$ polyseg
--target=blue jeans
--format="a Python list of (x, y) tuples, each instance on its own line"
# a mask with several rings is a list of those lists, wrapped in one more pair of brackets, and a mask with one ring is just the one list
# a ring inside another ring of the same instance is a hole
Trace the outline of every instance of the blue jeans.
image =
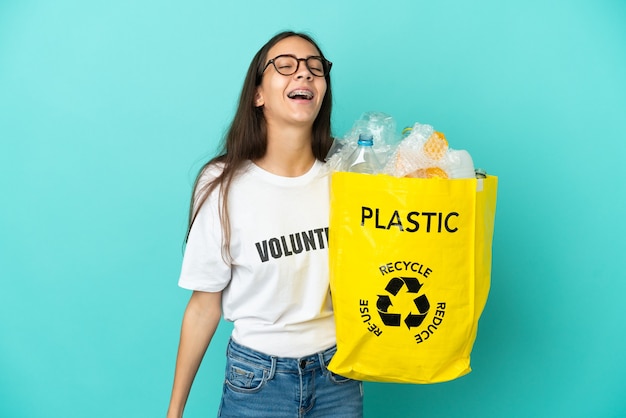
[(336, 375), (326, 368), (336, 350), (335, 346), (323, 352), (300, 358), (284, 358), (266, 355), (238, 344), (231, 339), (228, 345), (226, 371), (222, 399), (218, 416), (238, 418), (257, 417), (280, 418), (284, 417), (329, 418), (361, 418), (363, 414), (363, 395), (361, 382)]

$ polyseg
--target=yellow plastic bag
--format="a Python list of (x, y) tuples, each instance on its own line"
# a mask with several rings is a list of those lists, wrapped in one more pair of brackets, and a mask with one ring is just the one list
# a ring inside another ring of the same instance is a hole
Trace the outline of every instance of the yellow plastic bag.
[(337, 352), (328, 367), (332, 372), (355, 379), (384, 382), (429, 383), (448, 381), (470, 372), (470, 354), (476, 337), (478, 320), (486, 303), (490, 287), (491, 253), (496, 201), (497, 177), (490, 176), (484, 179), (411, 179), (338, 172), (332, 175), (330, 234), (329, 240), (331, 289), (336, 318), (337, 338)]

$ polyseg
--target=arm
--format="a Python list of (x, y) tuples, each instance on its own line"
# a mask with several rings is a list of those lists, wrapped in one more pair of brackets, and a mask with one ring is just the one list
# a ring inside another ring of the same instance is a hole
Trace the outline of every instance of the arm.
[(186, 308), (182, 323), (180, 340), (176, 364), (173, 388), (167, 415), (168, 418), (181, 417), (194, 379), (203, 357), (218, 325), (221, 315), (221, 292), (211, 293), (194, 291)]

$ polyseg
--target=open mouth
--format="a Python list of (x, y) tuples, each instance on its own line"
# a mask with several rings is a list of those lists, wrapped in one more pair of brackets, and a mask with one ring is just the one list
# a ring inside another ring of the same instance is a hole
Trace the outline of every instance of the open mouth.
[(302, 89), (297, 89), (288, 93), (288, 97), (291, 99), (310, 100), (312, 100), (314, 96), (312, 92), (308, 90)]

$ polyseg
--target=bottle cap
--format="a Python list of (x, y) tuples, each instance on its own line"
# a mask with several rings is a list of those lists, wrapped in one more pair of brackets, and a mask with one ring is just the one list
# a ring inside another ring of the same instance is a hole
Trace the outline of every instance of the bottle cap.
[(358, 141), (358, 145), (371, 146), (373, 145), (373, 135), (370, 133), (360, 133)]
[(485, 178), (487, 177), (487, 173), (485, 169), (480, 168), (476, 168), (475, 170), (475, 174), (476, 178)]

